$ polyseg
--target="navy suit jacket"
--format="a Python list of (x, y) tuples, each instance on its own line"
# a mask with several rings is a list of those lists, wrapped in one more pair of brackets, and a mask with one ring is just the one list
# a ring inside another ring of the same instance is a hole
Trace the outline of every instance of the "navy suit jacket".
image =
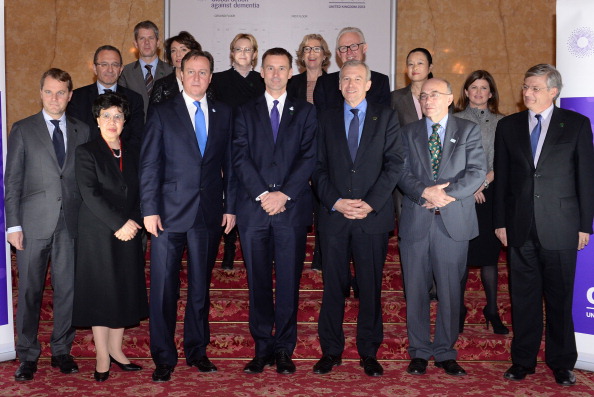
[[(309, 179), (314, 169), (316, 160), (316, 139), (317, 123), (315, 107), (305, 101), (287, 97), (283, 110), (276, 143), (274, 141), (266, 99), (263, 95), (237, 108), (235, 119), (233, 146), (233, 166), (238, 179), (237, 210), (237, 222), (239, 226), (264, 226), (269, 224), (272, 218), (277, 222), (293, 226), (308, 225), (312, 224), (312, 196)], [(271, 217), (261, 207), (260, 202), (255, 200), (264, 191), (281, 191), (291, 199), (286, 204), (286, 211)]]
[(181, 93), (168, 101), (152, 105), (149, 110), (141, 152), (140, 169), (140, 191), (142, 216), (159, 215), (164, 228), (172, 232), (187, 232), (193, 225), (200, 209), (208, 228), (220, 228), (223, 214), (234, 214), (235, 186), (231, 163), (231, 140), (232, 122), (231, 107), (222, 103), (208, 100), (209, 115), (208, 136), (204, 156), (201, 155), (193, 126), (183, 97)]
[[(335, 72), (329, 74), (323, 75), (318, 78), (314, 91), (314, 103), (318, 112), (328, 109), (337, 108), (341, 108), (344, 102), (344, 98), (339, 88), (339, 72)], [(371, 86), (366, 96), (368, 102), (382, 105), (389, 106), (391, 102), (389, 80), (388, 76), (378, 72), (371, 71)]]
[[(118, 85), (117, 89), (117, 93), (126, 97), (129, 103), (130, 111), (130, 115), (125, 124), (121, 136), (124, 145), (129, 149), (139, 152), (144, 124), (144, 106), (142, 96), (134, 91), (125, 87)], [(96, 83), (81, 87), (73, 91), (72, 98), (67, 107), (67, 113), (72, 116), (84, 122), (89, 126), (90, 134), (90, 140), (97, 139), (100, 135), (96, 119), (93, 115), (92, 110), (92, 106), (99, 93)]]

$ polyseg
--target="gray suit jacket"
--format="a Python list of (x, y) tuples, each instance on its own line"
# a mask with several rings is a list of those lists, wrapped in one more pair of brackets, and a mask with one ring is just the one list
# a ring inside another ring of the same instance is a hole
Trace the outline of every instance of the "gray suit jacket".
[[(128, 88), (138, 93), (142, 96), (144, 104), (144, 114), (146, 120), (147, 111), (149, 103), (149, 98), (147, 92), (142, 70), (141, 69), (140, 63), (137, 59), (137, 61), (125, 65), (124, 69), (118, 81), (118, 85)], [(153, 74), (155, 81), (173, 72), (172, 66), (160, 60), (157, 62), (157, 67)]]
[(89, 128), (85, 123), (67, 116), (67, 145), (66, 156), (62, 169), (58, 164), (54, 148), (42, 112), (14, 123), (8, 139), (7, 159), (5, 177), (5, 195), (6, 227), (22, 226), (25, 238), (42, 239), (50, 238), (56, 227), (61, 208), (63, 208), (67, 229), (72, 238), (77, 236), (77, 216), (81, 200), (81, 196), (75, 179), (74, 162), (75, 147), (89, 140)]
[(446, 128), (442, 152), (442, 158), (436, 183), (433, 181), (426, 123), (425, 118), (410, 124), (402, 128), (402, 137), (406, 155), (403, 173), (399, 185), (404, 194), (401, 217), (399, 225), (399, 233), (401, 237), (416, 240), (426, 236), (435, 216), (433, 212), (423, 207), (425, 200), (421, 196), (424, 189), (428, 186), (449, 182), (451, 184), (444, 190), (457, 200), (440, 209), (441, 216), (448, 233), (453, 240), (458, 241), (470, 240), (478, 235), (478, 225), (476, 215), (474, 193), (485, 179), (486, 171), (486, 158), (482, 147), (480, 129), (476, 123), (450, 116)]

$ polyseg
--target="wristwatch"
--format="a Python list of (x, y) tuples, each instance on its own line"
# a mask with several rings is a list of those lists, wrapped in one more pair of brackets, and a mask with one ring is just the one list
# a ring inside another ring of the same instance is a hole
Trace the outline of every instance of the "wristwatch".
[(485, 179), (483, 183), (484, 189), (488, 189), (489, 185), (489, 184), (488, 180)]

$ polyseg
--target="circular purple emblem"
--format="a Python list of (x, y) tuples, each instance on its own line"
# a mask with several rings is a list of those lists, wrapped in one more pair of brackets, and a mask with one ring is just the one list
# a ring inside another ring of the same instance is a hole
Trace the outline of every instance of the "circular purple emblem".
[(588, 27), (581, 27), (574, 30), (570, 35), (567, 41), (567, 47), (569, 52), (576, 57), (581, 58), (590, 57), (594, 52), (594, 30)]

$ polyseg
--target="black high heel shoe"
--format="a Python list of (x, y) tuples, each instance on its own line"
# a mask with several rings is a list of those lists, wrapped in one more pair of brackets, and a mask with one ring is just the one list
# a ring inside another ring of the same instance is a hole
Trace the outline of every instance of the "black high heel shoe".
[(138, 371), (142, 369), (142, 367), (136, 364), (131, 363), (125, 364), (120, 363), (116, 360), (110, 355), (110, 361), (111, 363), (115, 363), (121, 370), (126, 371)]
[(497, 312), (493, 314), (486, 312), (486, 306), (483, 310), (483, 314), (485, 318), (487, 330), (489, 327), (489, 323), (493, 324), (492, 325), (493, 331), (495, 334), (499, 334), (504, 335), (509, 334), (509, 329), (505, 326), (503, 324)]
[(110, 372), (109, 370), (105, 372), (97, 372), (95, 369), (94, 374), (94, 379), (98, 382), (103, 382), (107, 380), (109, 378)]
[(465, 321), (467, 316), (467, 308), (464, 306), (460, 313), (459, 324), (459, 332), (460, 334), (464, 332)]

